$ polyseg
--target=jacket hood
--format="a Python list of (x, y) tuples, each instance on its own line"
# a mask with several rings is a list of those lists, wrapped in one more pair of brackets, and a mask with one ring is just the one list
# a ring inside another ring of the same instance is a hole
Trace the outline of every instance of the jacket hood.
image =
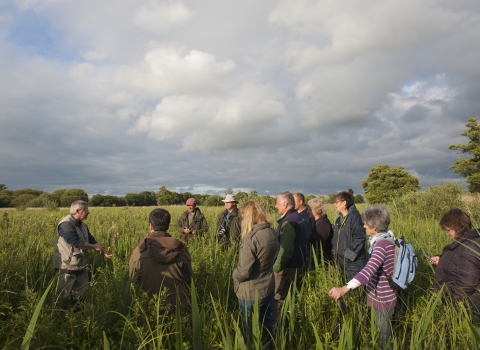
[(175, 261), (176, 257), (181, 253), (180, 250), (183, 246), (183, 243), (177, 239), (172, 237), (166, 232), (159, 232), (157, 231), (152, 233), (140, 241), (139, 248), (140, 253), (145, 252), (148, 254), (151, 259), (160, 264), (169, 264)]

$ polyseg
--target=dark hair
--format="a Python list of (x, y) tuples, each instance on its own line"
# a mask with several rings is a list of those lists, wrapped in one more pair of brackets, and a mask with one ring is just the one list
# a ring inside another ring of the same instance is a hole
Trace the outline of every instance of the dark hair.
[(472, 229), (472, 224), (469, 216), (464, 212), (461, 209), (455, 208), (447, 211), (442, 217), (440, 221), (440, 226), (444, 229), (448, 228), (453, 229), (456, 233), (456, 238), (461, 236), (468, 231)]
[(370, 227), (376, 229), (378, 233), (386, 232), (390, 223), (390, 216), (388, 211), (385, 206), (379, 204), (375, 204), (369, 206), (362, 212), (361, 217), (364, 222)]
[(337, 194), (335, 198), (336, 200), (339, 199), (343, 201), (346, 201), (346, 207), (347, 209), (354, 204), (354, 198), (353, 193), (355, 192), (351, 189), (347, 190), (349, 191), (343, 191)]
[(152, 226), (155, 231), (167, 231), (169, 227), (171, 219), (170, 213), (166, 210), (161, 208), (157, 208), (150, 213), (149, 218), (149, 222)]

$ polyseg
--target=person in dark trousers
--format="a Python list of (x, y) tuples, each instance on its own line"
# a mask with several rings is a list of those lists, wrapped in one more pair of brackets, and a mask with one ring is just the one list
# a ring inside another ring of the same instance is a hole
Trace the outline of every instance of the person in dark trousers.
[(89, 264), (89, 257), (88, 250), (94, 250), (107, 258), (111, 258), (112, 254), (108, 252), (106, 248), (100, 245), (91, 234), (87, 226), (83, 221), (88, 218), (89, 212), (88, 203), (81, 200), (77, 200), (72, 203), (70, 209), (70, 214), (64, 217), (57, 226), (54, 250), (54, 268), (59, 271), (59, 281), (58, 288), (62, 307), (67, 307), (73, 304), (76, 300), (81, 301), (87, 292), (89, 281), (87, 265)]

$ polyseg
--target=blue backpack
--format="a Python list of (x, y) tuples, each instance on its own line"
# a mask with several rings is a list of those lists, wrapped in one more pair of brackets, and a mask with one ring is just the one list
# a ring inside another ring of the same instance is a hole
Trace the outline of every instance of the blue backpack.
[(382, 240), (386, 240), (395, 245), (394, 265), (393, 272), (391, 276), (386, 275), (390, 286), (394, 291), (398, 292), (407, 289), (408, 286), (414, 279), (418, 264), (417, 257), (411, 244), (406, 243), (403, 237), (394, 240), (390, 238), (382, 238)]

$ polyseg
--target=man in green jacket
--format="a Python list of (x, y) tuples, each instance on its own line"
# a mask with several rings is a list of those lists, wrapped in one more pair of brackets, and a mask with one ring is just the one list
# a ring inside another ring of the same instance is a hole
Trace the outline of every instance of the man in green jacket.
[(186, 202), (187, 210), (181, 216), (178, 220), (176, 226), (177, 231), (183, 235), (183, 238), (186, 242), (193, 237), (199, 236), (208, 231), (208, 225), (206, 220), (200, 209), (196, 207), (196, 200), (193, 198), (189, 198)]
[(234, 196), (228, 193), (223, 201), (226, 209), (220, 213), (218, 217), (217, 224), (217, 237), (220, 244), (226, 246), (232, 241), (238, 241), (240, 236), (241, 230), (241, 218), (237, 207), (237, 203)]

